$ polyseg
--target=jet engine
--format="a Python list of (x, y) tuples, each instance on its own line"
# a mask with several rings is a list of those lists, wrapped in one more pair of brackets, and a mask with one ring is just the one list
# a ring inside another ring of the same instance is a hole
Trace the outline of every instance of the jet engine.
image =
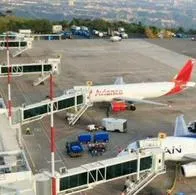
[(112, 101), (111, 106), (112, 111), (117, 112), (123, 111), (127, 110), (127, 104), (123, 102), (113, 102)]
[(131, 104), (127, 104), (124, 102), (118, 101), (113, 102), (111, 103), (111, 107), (112, 111), (117, 112), (128, 110), (135, 111), (136, 109), (135, 105)]
[(181, 170), (183, 175), (186, 177), (195, 177), (196, 175), (196, 162), (192, 162), (194, 163), (189, 163), (181, 166)]

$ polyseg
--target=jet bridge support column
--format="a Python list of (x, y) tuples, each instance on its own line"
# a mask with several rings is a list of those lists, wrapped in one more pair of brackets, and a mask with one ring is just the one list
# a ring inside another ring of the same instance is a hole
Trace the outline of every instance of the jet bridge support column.
[(74, 99), (75, 103), (75, 106), (74, 107), (76, 113), (78, 111), (77, 102), (77, 95), (75, 93), (75, 101)]
[(140, 149), (138, 149), (137, 152), (137, 177), (136, 178), (138, 182), (140, 179)]
[[(44, 69), (42, 67), (41, 76), (44, 76)], [(44, 63), (45, 62), (41, 61), (43, 67), (44, 64)]]
[(9, 47), (8, 42), (9, 42), (8, 37), (8, 33), (6, 38), (7, 44), (7, 59), (8, 73), (7, 77), (8, 83), (8, 115), (10, 126), (12, 123), (12, 115), (11, 100), (11, 68), (9, 55), (10, 55), (9, 51)]
[(54, 92), (53, 89), (53, 76), (54, 75), (50, 74), (50, 92), (51, 108), (51, 164), (52, 180), (52, 195), (56, 195), (57, 191), (56, 193), (56, 184), (55, 167), (55, 148), (56, 150), (55, 141), (55, 134), (54, 121), (53, 106), (54, 106), (53, 103)]

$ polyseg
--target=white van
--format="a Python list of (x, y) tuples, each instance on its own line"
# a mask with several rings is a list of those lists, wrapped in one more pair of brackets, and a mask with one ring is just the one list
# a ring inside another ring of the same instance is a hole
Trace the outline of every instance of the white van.
[(127, 120), (123, 119), (107, 118), (103, 118), (101, 122), (101, 123), (103, 127), (106, 131), (113, 131), (122, 132), (126, 132), (127, 130)]

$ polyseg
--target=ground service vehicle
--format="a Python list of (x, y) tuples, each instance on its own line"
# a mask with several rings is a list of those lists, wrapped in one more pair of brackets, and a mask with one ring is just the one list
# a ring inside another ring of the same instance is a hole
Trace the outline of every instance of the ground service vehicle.
[(90, 132), (99, 130), (103, 130), (104, 129), (103, 126), (101, 126), (93, 124), (89, 124), (89, 126), (88, 124), (86, 130)]
[(196, 121), (192, 121), (188, 123), (188, 127), (187, 125), (189, 131), (195, 133), (196, 133)]
[(84, 151), (82, 145), (81, 146), (80, 142), (74, 141), (76, 142), (67, 142), (66, 145), (66, 151), (69, 156), (74, 157), (78, 157), (82, 155)]
[(107, 118), (103, 118), (101, 122), (102, 125), (106, 131), (111, 131), (122, 132), (126, 132), (127, 130), (127, 120), (123, 119)]
[(88, 125), (86, 130), (89, 131), (95, 131), (99, 129), (99, 127), (98, 126), (94, 124), (89, 124), (91, 125)]

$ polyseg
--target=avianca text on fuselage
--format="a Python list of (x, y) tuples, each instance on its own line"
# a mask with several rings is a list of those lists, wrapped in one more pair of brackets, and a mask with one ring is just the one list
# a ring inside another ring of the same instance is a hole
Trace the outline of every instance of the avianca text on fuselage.
[(123, 95), (123, 90), (113, 89), (97, 89), (95, 93), (95, 96), (112, 96), (119, 95)]

